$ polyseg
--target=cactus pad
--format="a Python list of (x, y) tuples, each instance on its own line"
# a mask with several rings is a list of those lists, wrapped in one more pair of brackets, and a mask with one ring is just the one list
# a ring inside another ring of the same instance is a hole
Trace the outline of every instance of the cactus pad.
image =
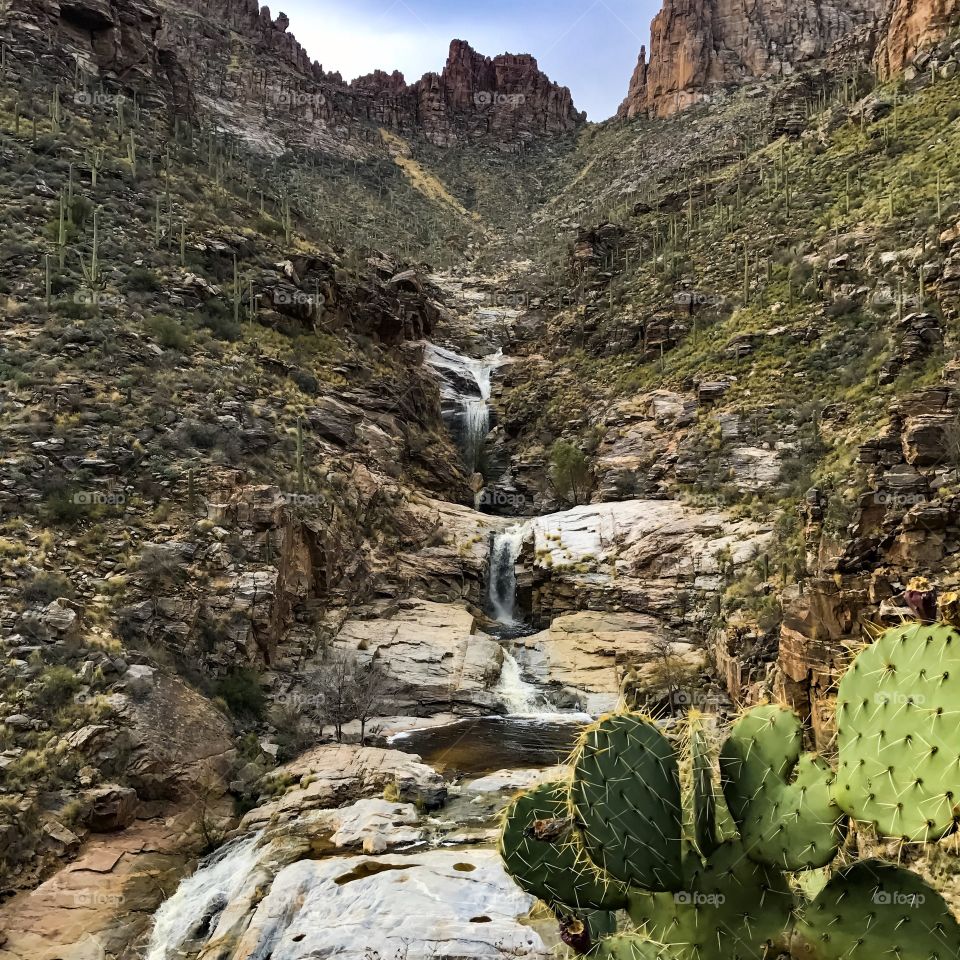
[(960, 960), (960, 927), (942, 897), (916, 875), (880, 861), (861, 861), (835, 875), (798, 920), (791, 949), (798, 960), (876, 960), (881, 957), (893, 960)]
[(861, 652), (840, 683), (837, 704), (837, 743), (840, 756), (836, 792), (838, 806), (861, 822), (872, 823), (882, 835), (913, 841), (937, 840), (953, 830), (960, 815), (960, 741), (956, 735), (960, 715), (960, 631), (948, 625), (912, 624), (886, 631), (875, 643)]
[(681, 801), (676, 751), (655, 725), (637, 714), (625, 713), (606, 717), (586, 730), (574, 759), (571, 799), (575, 818), (582, 824), (584, 846), (591, 860), (616, 879), (645, 889), (674, 890), (681, 884)]
[(785, 943), (794, 905), (794, 899), (784, 875), (778, 870), (752, 862), (739, 842), (726, 842), (703, 864), (698, 862), (688, 877), (685, 890), (679, 893), (631, 893), (629, 911), (631, 919), (643, 933), (655, 941), (672, 944), (677, 960), (765, 960), (768, 943), (780, 945)]
[(676, 952), (676, 948), (665, 945), (655, 943), (642, 934), (621, 934), (602, 941), (591, 955), (594, 960), (679, 960), (680, 954)]
[(708, 856), (716, 850), (720, 842), (717, 820), (717, 807), (713, 776), (713, 757), (709, 737), (701, 717), (691, 714), (689, 718), (689, 761), (691, 784), (691, 812), (695, 845), (702, 856)]
[(568, 784), (552, 782), (541, 785), (517, 797), (505, 810), (499, 845), (499, 851), (507, 871), (524, 890), (552, 905), (564, 905), (572, 909), (616, 910), (626, 905), (626, 890), (622, 885), (603, 875), (586, 856), (577, 831), (571, 823), (563, 835), (551, 841), (536, 839), (534, 824), (569, 819)]
[(776, 705), (765, 705), (749, 711), (734, 725), (721, 753), (721, 773), (725, 796), (738, 824), (746, 852), (757, 862), (789, 871), (823, 867), (833, 860), (845, 835), (847, 820), (833, 798), (834, 774), (827, 764), (814, 754), (802, 755), (802, 723), (792, 710)]

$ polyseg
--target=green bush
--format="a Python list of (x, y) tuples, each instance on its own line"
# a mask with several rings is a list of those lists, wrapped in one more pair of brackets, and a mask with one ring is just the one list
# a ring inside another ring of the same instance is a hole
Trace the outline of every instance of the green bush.
[(579, 448), (564, 440), (557, 440), (551, 451), (551, 467), (550, 476), (554, 490), (561, 499), (579, 505), (589, 492), (591, 483), (591, 472), (589, 462)]
[(160, 286), (159, 280), (151, 270), (140, 267), (132, 269), (127, 275), (126, 282), (128, 288), (133, 291), (142, 292), (152, 292), (158, 290)]
[(23, 590), (23, 598), (29, 602), (43, 602), (48, 603), (61, 597), (72, 598), (74, 594), (72, 585), (66, 578), (59, 574), (47, 572), (39, 572), (26, 585)]
[(147, 324), (147, 331), (163, 348), (185, 352), (189, 345), (189, 339), (180, 325), (175, 319), (165, 316), (154, 316)]
[(216, 694), (224, 700), (231, 711), (238, 719), (260, 721), (265, 717), (266, 701), (256, 672), (249, 668), (242, 668), (229, 674), (216, 684)]

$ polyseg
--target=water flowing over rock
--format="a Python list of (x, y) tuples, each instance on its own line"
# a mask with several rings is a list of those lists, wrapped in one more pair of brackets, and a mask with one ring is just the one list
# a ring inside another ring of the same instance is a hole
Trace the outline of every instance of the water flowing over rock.
[(505, 531), (494, 535), (491, 547), (488, 589), (488, 597), (491, 613), (500, 624), (508, 627), (516, 625), (516, 595), (517, 589), (516, 566), (525, 537), (525, 525), (517, 524)]
[(513, 654), (505, 650), (503, 656), (503, 662), (500, 679), (494, 691), (507, 709), (508, 715), (533, 716), (545, 712), (542, 699), (536, 687), (524, 679), (522, 667)]
[(444, 419), (456, 439), (469, 474), (477, 471), (485, 442), (491, 428), (491, 411), (492, 373), (504, 362), (501, 350), (489, 357), (474, 359), (432, 344), (427, 344), (424, 357), (425, 363), (435, 370), (440, 381), (442, 405)]
[(261, 834), (256, 834), (225, 845), (205, 861), (195, 873), (181, 884), (174, 896), (165, 903), (157, 913), (145, 960), (172, 960), (192, 941), (200, 939), (205, 931), (215, 929), (219, 917), (239, 892), (257, 862), (257, 845)]

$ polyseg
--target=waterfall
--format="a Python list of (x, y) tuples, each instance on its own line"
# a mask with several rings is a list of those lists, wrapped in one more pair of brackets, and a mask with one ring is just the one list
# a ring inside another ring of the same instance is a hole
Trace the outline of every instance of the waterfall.
[(502, 350), (491, 356), (478, 359), (467, 357), (429, 343), (425, 351), (425, 362), (437, 372), (441, 382), (441, 396), (446, 416), (457, 424), (455, 431), (466, 465), (471, 472), (476, 472), (484, 445), (491, 428), (490, 402), (493, 371), (503, 363)]
[(489, 566), (488, 598), (490, 611), (497, 621), (506, 626), (516, 626), (515, 610), (516, 600), (516, 565), (522, 546), (527, 524), (516, 524), (504, 532), (495, 534), (492, 543)]
[(493, 691), (505, 706), (509, 715), (516, 716), (529, 716), (544, 714), (543, 700), (536, 687), (523, 679), (521, 666), (511, 652), (504, 648), (500, 679)]
[(207, 939), (216, 928), (219, 918), (231, 900), (237, 896), (258, 861), (257, 845), (262, 834), (258, 833), (227, 843), (202, 862), (196, 872), (182, 882), (172, 897), (163, 903), (155, 915), (154, 924), (146, 955), (146, 960), (172, 960), (183, 955), (182, 946), (198, 938)]

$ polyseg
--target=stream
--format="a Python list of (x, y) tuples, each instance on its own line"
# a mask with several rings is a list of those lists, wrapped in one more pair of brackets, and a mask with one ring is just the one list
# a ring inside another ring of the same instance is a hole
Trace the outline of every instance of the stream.
[[(377, 799), (361, 800), (341, 812), (355, 823), (373, 816), (377, 832), (369, 833), (372, 855), (359, 856), (333, 842), (314, 855), (296, 853), (298, 836), (323, 837), (319, 818), (342, 811), (311, 810), (290, 822), (235, 838), (202, 862), (156, 913), (144, 960), (299, 960), (335, 956), (344, 960), (429, 960), (440, 956), (466, 960), (505, 957), (549, 958), (557, 941), (526, 916), (536, 903), (508, 878), (492, 845), (497, 831), (497, 812), (518, 788), (531, 784), (568, 757), (589, 717), (579, 713), (557, 713), (539, 687), (525, 678), (519, 639), (533, 633), (517, 609), (517, 565), (528, 524), (519, 522), (491, 538), (486, 607), (494, 625), (487, 628), (503, 648), (500, 677), (491, 690), (507, 715), (466, 718), (394, 734), (386, 745), (434, 768), (450, 785), (449, 803), (428, 819), (412, 805)], [(477, 472), (492, 422), (490, 403), (493, 372), (504, 362), (502, 352), (476, 360), (427, 343), (424, 358), (439, 380), (444, 417), (470, 473)]]

